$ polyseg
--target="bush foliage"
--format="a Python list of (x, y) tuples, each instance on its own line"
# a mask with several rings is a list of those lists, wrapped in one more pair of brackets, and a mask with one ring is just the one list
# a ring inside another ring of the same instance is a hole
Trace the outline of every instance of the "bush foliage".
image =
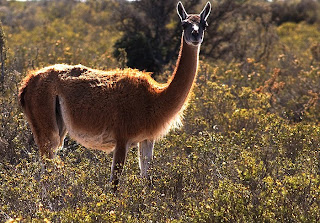
[[(227, 23), (217, 24), (206, 35), (197, 77), (188, 107), (184, 113), (184, 127), (173, 130), (156, 144), (151, 171), (152, 183), (140, 178), (137, 158), (137, 149), (133, 148), (129, 153), (117, 195), (110, 192), (109, 178), (112, 156), (103, 152), (86, 149), (67, 137), (65, 147), (57, 152), (57, 159), (41, 162), (38, 151), (27, 123), (17, 103), (17, 94), (20, 82), (29, 70), (55, 63), (81, 63), (103, 69), (127, 66), (130, 59), (125, 47), (121, 45), (120, 53), (115, 59), (113, 52), (127, 34), (114, 25), (121, 26), (127, 24), (122, 15), (117, 15), (122, 7), (134, 7), (127, 1), (45, 1), (24, 3), (11, 1), (5, 1), (0, 8), (0, 17), (2, 22), (0, 63), (5, 69), (1, 72), (0, 163), (0, 222), (9, 222), (317, 222), (320, 218), (320, 84), (320, 49), (319, 20), (314, 12), (319, 9), (319, 3), (315, 1), (289, 3), (257, 1), (234, 1), (236, 5), (225, 14), (221, 14), (221, 18), (228, 18)], [(167, 80), (176, 59), (173, 55), (163, 68), (164, 72), (155, 77), (160, 81)], [(179, 31), (175, 22), (169, 20), (166, 29)], [(287, 16), (280, 17), (275, 13), (284, 8)], [(126, 39), (134, 50), (136, 38)], [(141, 33), (136, 34), (145, 41), (152, 37)], [(226, 1), (219, 3), (217, 13), (225, 7)], [(299, 22), (289, 18), (299, 12)], [(220, 47), (221, 52), (208, 50), (214, 46)], [(260, 9), (261, 17), (250, 12)], [(228, 29), (234, 31), (228, 42)], [(233, 51), (222, 54), (224, 47)], [(195, 0), (193, 6), (190, 2), (190, 8), (199, 6)], [(221, 42), (213, 33), (220, 33)], [(150, 23), (148, 28), (151, 33), (154, 28)], [(172, 43), (170, 51), (176, 50)], [(268, 36), (262, 35), (270, 30)]]

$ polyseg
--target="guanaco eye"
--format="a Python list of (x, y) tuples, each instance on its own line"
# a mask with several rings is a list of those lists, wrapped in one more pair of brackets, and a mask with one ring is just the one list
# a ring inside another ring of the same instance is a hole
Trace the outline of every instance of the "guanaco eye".
[(182, 21), (181, 26), (182, 24), (183, 29), (184, 29), (188, 26), (188, 22), (186, 21)]

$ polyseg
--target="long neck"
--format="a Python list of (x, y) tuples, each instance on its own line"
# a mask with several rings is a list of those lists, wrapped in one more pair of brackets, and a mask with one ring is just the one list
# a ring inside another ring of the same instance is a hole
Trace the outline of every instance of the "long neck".
[(164, 105), (166, 112), (170, 116), (172, 116), (179, 112), (185, 103), (191, 90), (197, 71), (199, 52), (200, 46), (191, 46), (186, 43), (182, 34), (180, 51), (176, 67), (172, 75), (171, 80), (169, 80), (168, 85), (164, 88), (160, 94), (159, 101)]

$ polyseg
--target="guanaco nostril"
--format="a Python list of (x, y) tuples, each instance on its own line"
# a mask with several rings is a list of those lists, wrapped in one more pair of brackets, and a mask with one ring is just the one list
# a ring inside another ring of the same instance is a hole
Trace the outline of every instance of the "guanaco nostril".
[(191, 33), (192, 35), (196, 37), (199, 33), (197, 30), (193, 30)]

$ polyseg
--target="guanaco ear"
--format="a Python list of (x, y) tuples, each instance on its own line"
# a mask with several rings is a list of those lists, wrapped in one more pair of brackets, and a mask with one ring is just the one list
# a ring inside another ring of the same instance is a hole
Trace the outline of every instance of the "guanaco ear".
[(181, 20), (182, 21), (186, 19), (188, 15), (185, 10), (183, 5), (180, 0), (177, 5), (177, 12)]
[(206, 6), (204, 8), (200, 14), (200, 17), (202, 21), (206, 21), (209, 15), (211, 10), (211, 6), (210, 2), (207, 2)]

